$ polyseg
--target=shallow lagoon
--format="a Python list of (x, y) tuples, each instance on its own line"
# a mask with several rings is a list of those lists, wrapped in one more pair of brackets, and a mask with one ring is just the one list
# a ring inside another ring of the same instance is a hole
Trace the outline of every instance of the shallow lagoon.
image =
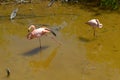
[[(53, 6), (49, 8), (46, 6), (48, 2), (40, 2), (37, 4), (35, 3), (29, 4), (13, 5), (15, 4), (4, 5), (0, 5), (0, 35), (1, 33), (0, 40), (0, 79), (2, 80), (6, 79), (13, 80), (49, 80), (101, 80), (116, 80), (120, 79), (119, 75), (120, 73), (120, 42), (119, 44), (120, 38), (119, 39), (120, 32), (119, 24), (120, 20), (120, 16), (119, 13), (113, 12), (106, 12), (99, 10), (96, 8), (91, 9), (87, 9), (81, 6), (81, 7), (62, 4), (56, 2)], [(27, 29), (30, 24), (40, 25), (41, 24), (48, 24), (50, 28), (54, 29), (57, 35), (56, 39), (62, 43), (62, 45), (58, 45), (58, 44), (48, 37), (44, 36), (41, 38), (42, 44), (42, 49), (39, 49), (39, 43), (37, 39), (31, 40), (30, 41), (26, 39)], [(85, 24), (85, 22), (93, 18), (98, 18), (101, 22), (104, 25), (102, 29), (97, 29), (96, 32), (97, 36), (95, 37), (93, 36), (93, 32), (92, 28), (88, 25)], [(19, 10), (15, 19), (11, 21), (9, 18), (11, 11), (17, 7), (20, 9)], [(11, 74), (9, 78), (6, 77), (6, 69), (9, 68), (11, 72)]]

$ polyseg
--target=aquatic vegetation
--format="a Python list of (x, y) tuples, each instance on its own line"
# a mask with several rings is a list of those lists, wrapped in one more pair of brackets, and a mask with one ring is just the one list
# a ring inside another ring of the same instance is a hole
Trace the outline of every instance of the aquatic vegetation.
[[(77, 5), (77, 3), (81, 3), (80, 4), (93, 6), (93, 5), (97, 7), (100, 7), (102, 9), (110, 9), (114, 10), (119, 8), (120, 1), (118, 0), (51, 0), (48, 5), (48, 7), (52, 6), (52, 5), (55, 1), (59, 1), (63, 4), (64, 3), (72, 4), (73, 5)], [(17, 3), (29, 3), (30, 2), (31, 4), (31, 0), (16, 0)], [(15, 2), (14, 0), (1, 0), (0, 3), (4, 3)], [(39, 3), (39, 0), (37, 0), (36, 3)], [(50, 1), (48, 0), (47, 0), (45, 1)]]
[(117, 0), (101, 0), (100, 5), (102, 7), (106, 9), (106, 8), (109, 9), (118, 9), (119, 5), (119, 1)]
[[(92, 4), (96, 5), (97, 7), (101, 7), (102, 9), (113, 9), (114, 10), (119, 8), (119, 3), (120, 3), (120, 1), (119, 0), (76, 0), (74, 1), (74, 0), (68, 0), (68, 2), (72, 3), (77, 2), (77, 3), (84, 3), (85, 6), (87, 4), (88, 5), (88, 4), (91, 5)], [(62, 0), (65, 1), (65, 0)], [(90, 4), (89, 4), (90, 3)]]

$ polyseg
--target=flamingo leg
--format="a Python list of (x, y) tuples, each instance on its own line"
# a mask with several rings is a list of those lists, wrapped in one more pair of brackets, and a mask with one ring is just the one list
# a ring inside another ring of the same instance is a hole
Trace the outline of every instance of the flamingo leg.
[(96, 31), (94, 26), (93, 28), (94, 32), (93, 33), (94, 38), (96, 35)]
[(63, 44), (61, 42), (57, 40), (54, 36), (50, 36), (52, 37), (48, 37), (50, 38), (54, 40), (54, 41), (60, 45)]
[(41, 48), (41, 39), (39, 38), (40, 50)]

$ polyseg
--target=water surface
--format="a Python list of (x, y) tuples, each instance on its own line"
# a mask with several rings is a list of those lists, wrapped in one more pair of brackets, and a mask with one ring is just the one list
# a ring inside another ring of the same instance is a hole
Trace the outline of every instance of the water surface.
[[(62, 4), (56, 2), (53, 6), (48, 8), (47, 6), (46, 6), (48, 2), (40, 2), (37, 4), (34, 3), (30, 4), (26, 4), (16, 5), (12, 4), (6, 5), (0, 5), (0, 61), (0, 79), (2, 80), (7, 79), (6, 69), (9, 68), (11, 72), (11, 74), (9, 78), (8, 79), (11, 80), (67, 80), (119, 80), (120, 78), (119, 76), (120, 72), (120, 42), (119, 44), (120, 38), (119, 39), (120, 29), (119, 25), (120, 19), (120, 15), (117, 13), (110, 12), (106, 12), (96, 9), (98, 8), (93, 8), (93, 10), (82, 7), (68, 5)], [(38, 39), (28, 40), (26, 39), (27, 31), (28, 26), (32, 24), (34, 24), (39, 26), (41, 24), (45, 24), (50, 25), (49, 28), (53, 29), (56, 33), (57, 35), (56, 39), (62, 43), (62, 45), (57, 44), (57, 43), (49, 37), (53, 35), (46, 36), (48, 37), (44, 36), (41, 39), (42, 43), (42, 47), (40, 50), (39, 46), (39, 42)], [(101, 22), (104, 25), (102, 29), (97, 29), (96, 32), (96, 37), (93, 36), (93, 29), (89, 26), (84, 23), (93, 18), (98, 18)], [(17, 8), (18, 6), (19, 10), (15, 19), (11, 21), (9, 17), (13, 9)]]

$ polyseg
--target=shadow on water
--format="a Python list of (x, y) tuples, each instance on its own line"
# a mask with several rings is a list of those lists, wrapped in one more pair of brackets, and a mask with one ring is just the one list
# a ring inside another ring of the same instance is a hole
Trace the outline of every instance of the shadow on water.
[(59, 47), (55, 47), (57, 48), (53, 49), (52, 53), (51, 51), (50, 54), (46, 59), (41, 61), (42, 60), (39, 60), (35, 61), (37, 60), (33, 60), (29, 63), (32, 63), (30, 65), (32, 66), (30, 67), (39, 68), (44, 68), (44, 69), (49, 67), (50, 64), (55, 57), (58, 52)]
[(43, 46), (40, 48), (41, 47), (37, 47), (31, 50), (24, 53), (22, 54), (25, 56), (32, 56), (36, 54), (38, 54), (38, 52), (40, 52), (45, 49), (49, 47), (47, 46)]
[(81, 42), (85, 42), (85, 43), (93, 41), (89, 39), (84, 37), (79, 37), (79, 39)]

